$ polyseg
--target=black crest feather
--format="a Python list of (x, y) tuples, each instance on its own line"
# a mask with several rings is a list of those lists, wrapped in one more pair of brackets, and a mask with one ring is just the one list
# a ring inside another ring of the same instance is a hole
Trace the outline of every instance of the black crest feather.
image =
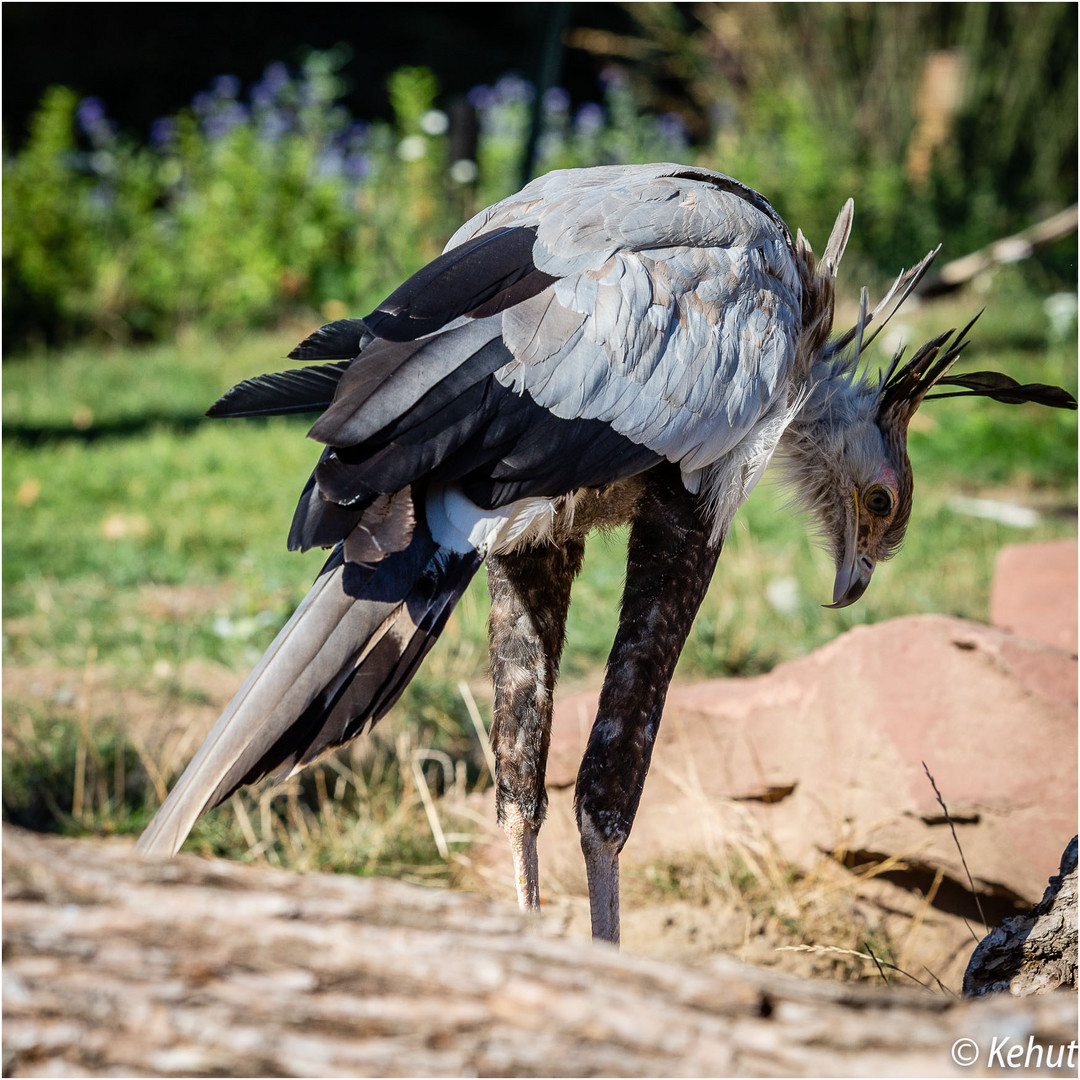
[(1033, 403), (1054, 408), (1077, 409), (1077, 401), (1063, 388), (1045, 384), (1023, 384), (1003, 373), (991, 371), (978, 371), (943, 377), (938, 382), (938, 386), (958, 386), (966, 389), (951, 392), (928, 395), (926, 399), (968, 396), (984, 396), (1006, 404)]
[(967, 335), (977, 319), (978, 315), (954, 337), (955, 331), (950, 330), (924, 344), (909, 361), (900, 365), (898, 354), (882, 389), (878, 414), (881, 420), (898, 419), (905, 425), (927, 395), (928, 391), (944, 377), (968, 343)]
[[(1002, 372), (980, 371), (950, 375), (949, 371), (967, 344), (967, 335), (979, 316), (974, 319), (948, 344), (954, 332), (950, 330), (922, 346), (911, 360), (901, 366), (899, 353), (883, 387), (879, 409), (879, 418), (902, 417), (906, 422), (923, 401), (938, 398), (982, 396), (1007, 404), (1032, 403), (1054, 408), (1077, 409), (1077, 401), (1064, 388), (1043, 384), (1022, 384)], [(941, 393), (928, 393), (933, 387), (954, 386), (962, 389)]]

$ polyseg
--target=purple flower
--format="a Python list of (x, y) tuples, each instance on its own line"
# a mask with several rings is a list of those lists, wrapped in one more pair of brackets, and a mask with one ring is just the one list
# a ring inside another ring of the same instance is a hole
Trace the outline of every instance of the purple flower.
[(101, 100), (96, 97), (87, 97), (82, 100), (77, 107), (76, 116), (77, 121), (84, 133), (90, 134), (101, 127), (106, 118), (104, 106)]
[(598, 77), (601, 85), (608, 89), (614, 89), (619, 88), (625, 85), (627, 81), (627, 76), (625, 70), (621, 67), (617, 65), (611, 64), (602, 69)]
[(578, 111), (575, 118), (575, 126), (579, 133), (586, 135), (595, 134), (605, 126), (606, 114), (603, 107), (595, 103), (585, 103)]
[(661, 137), (683, 144), (687, 142), (687, 132), (684, 122), (679, 114), (672, 112), (667, 112), (658, 117), (656, 121), (657, 131)]
[(346, 129), (343, 135), (343, 140), (345, 144), (354, 149), (361, 147), (366, 142), (368, 131), (368, 124), (361, 121), (353, 121)]
[(569, 93), (561, 87), (551, 87), (543, 94), (543, 108), (550, 113), (564, 113), (570, 108), (571, 100)]
[(249, 115), (248, 109), (237, 101), (231, 100), (222, 103), (216, 108), (203, 120), (203, 127), (207, 136), (212, 139), (220, 138), (235, 128), (245, 124)]
[(223, 115), (227, 117), (233, 126), (239, 126), (247, 122), (250, 117), (250, 111), (248, 107), (240, 102), (234, 100), (227, 103), (221, 111)]
[(533, 100), (535, 93), (532, 84), (518, 76), (513, 74), (504, 76), (497, 81), (494, 88), (494, 96), (498, 102), (509, 104), (528, 104)]
[(256, 109), (264, 109), (270, 107), (273, 103), (275, 94), (264, 83), (260, 82), (253, 86), (250, 95), (252, 107)]
[(203, 126), (206, 136), (212, 140), (215, 140), (224, 136), (229, 131), (231, 126), (223, 116), (218, 115), (214, 115), (206, 118)]
[(196, 94), (192, 101), (192, 108), (195, 113), (200, 116), (206, 116), (211, 112), (214, 106), (214, 100), (209, 92), (203, 91)]
[(369, 155), (365, 153), (354, 152), (346, 155), (343, 162), (345, 175), (356, 180), (364, 179), (371, 171), (371, 160)]
[(159, 117), (151, 123), (149, 136), (151, 144), (158, 149), (167, 148), (172, 142), (176, 133), (176, 121), (170, 117)]
[(484, 85), (478, 85), (469, 90), (467, 97), (468, 103), (478, 110), (482, 111), (487, 109), (496, 103), (496, 95), (490, 86)]
[(234, 99), (240, 91), (241, 85), (239, 79), (233, 75), (227, 74), (219, 76), (215, 79), (212, 85), (212, 93), (217, 97), (223, 99)]
[(344, 158), (342, 152), (335, 148), (330, 148), (321, 152), (315, 163), (315, 176), (320, 177), (340, 176), (343, 170)]
[(270, 90), (277, 90), (289, 82), (288, 72), (284, 63), (276, 62), (271, 64), (265, 69), (263, 77), (263, 82)]

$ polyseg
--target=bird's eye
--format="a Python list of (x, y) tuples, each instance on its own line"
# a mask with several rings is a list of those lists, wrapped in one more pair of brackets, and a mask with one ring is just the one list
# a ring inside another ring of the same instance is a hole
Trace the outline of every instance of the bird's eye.
[(863, 501), (867, 509), (878, 516), (887, 516), (891, 510), (893, 505), (893, 498), (891, 493), (887, 488), (880, 486), (875, 486), (866, 493)]

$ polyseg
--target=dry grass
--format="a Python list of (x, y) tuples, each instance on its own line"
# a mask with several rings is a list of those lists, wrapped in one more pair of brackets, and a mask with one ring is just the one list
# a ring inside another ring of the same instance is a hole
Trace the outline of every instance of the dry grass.
[[(972, 933), (963, 921), (933, 907), (941, 875), (920, 895), (886, 881), (891, 872), (905, 869), (905, 855), (849, 870), (841, 853), (821, 857), (807, 872), (790, 866), (742, 803), (707, 800), (689, 769), (678, 783), (694, 800), (707, 842), (700, 855), (626, 866), (623, 875), (624, 946), (630, 951), (698, 964), (719, 953), (806, 976), (921, 986), (933, 993), (958, 990)], [(471, 888), (512, 901), (508, 859), (493, 870), (474, 863), (472, 842), (492, 826), (472, 795), (490, 785), (490, 764), (478, 753), (485, 722), (468, 683), (457, 688), (462, 710), (471, 718), (479, 767), (426, 741), (400, 716), (289, 781), (241, 790), (197, 824), (186, 850), (305, 872), (385, 874), (430, 886)], [(142, 829), (234, 689), (235, 676), (221, 668), (173, 672), (152, 691), (126, 686), (123, 674), (98, 665), (92, 652), (80, 673), (47, 668), (10, 672), (4, 721), (5, 770), (18, 763), (14, 785), (5, 777), (5, 810), (18, 822), (73, 833), (135, 833)], [(547, 919), (572, 934), (588, 934), (587, 904), (579, 875), (556, 867), (544, 878)]]
[[(234, 690), (235, 676), (221, 669), (172, 672), (152, 688), (127, 686), (124, 672), (100, 667), (91, 651), (81, 672), (47, 667), (7, 670), (3, 727), (5, 817), (27, 827), (72, 833), (137, 834), (144, 826)], [(473, 838), (459, 825), (443, 827), (441, 806), (461, 801), (469, 791), (488, 782), (486, 770), (470, 768), (459, 747), (454, 757), (435, 745), (421, 745), (416, 730), (391, 722), (284, 783), (268, 781), (237, 793), (197, 823), (186, 850), (298, 870), (389, 874), (430, 884), (450, 884), (454, 867), (452, 856)], [(209, 694), (191, 690), (192, 685), (212, 688)]]
[(623, 875), (626, 908), (667, 910), (674, 903), (698, 909), (695, 936), (709, 938), (699, 929), (702, 919), (724, 929), (711, 950), (707, 944), (702, 953), (723, 952), (750, 963), (781, 968), (803, 976), (825, 977), (841, 981), (884, 982), (896, 985), (918, 985), (933, 993), (953, 993), (959, 990), (969, 940), (963, 921), (933, 908), (940, 875), (925, 894), (907, 891), (887, 882), (883, 876), (905, 865), (899, 856), (850, 871), (839, 858), (822, 855), (809, 870), (799, 870), (785, 862), (748, 814), (743, 829), (728, 833), (721, 848), (691, 860), (663, 861), (635, 868)]

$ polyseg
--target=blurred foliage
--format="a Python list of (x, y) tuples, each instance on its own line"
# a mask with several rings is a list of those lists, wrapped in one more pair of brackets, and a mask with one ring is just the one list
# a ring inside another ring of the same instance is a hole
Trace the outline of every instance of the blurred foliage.
[[(912, 256), (944, 242), (946, 259), (973, 251), (1077, 201), (1077, 29), (1075, 4), (868, 4), (701, 4), (637, 3), (626, 6), (643, 31), (633, 40), (577, 30), (572, 43), (625, 64), (639, 97), (650, 110), (680, 113), (702, 151), (702, 162), (738, 177), (766, 194), (790, 223), (821, 244), (842, 202), (853, 194), (858, 208), (851, 249), (886, 272), (912, 261)], [(1076, 276), (1075, 243), (1056, 251), (1058, 270), (1070, 284)]]
[[(450, 118), (435, 106), (439, 86), (426, 69), (402, 68), (388, 82), (395, 123), (357, 123), (336, 103), (343, 89), (338, 73), (344, 52), (313, 53), (297, 76), (275, 63), (243, 99), (237, 79), (222, 75), (180, 115), (155, 121), (147, 146), (119, 137), (101, 102), (57, 86), (46, 93), (23, 151), (4, 160), (4, 333), (7, 346), (31, 337), (48, 341), (90, 333), (118, 340), (162, 338), (195, 321), (212, 329), (270, 325), (299, 310), (320, 309), (327, 320), (375, 303), (429, 259), (468, 214), (513, 190), (535, 91), (529, 83), (511, 76), (471, 94), (482, 132), (478, 161), (449, 162)], [(621, 82), (609, 88), (609, 108), (586, 106), (572, 119), (564, 92), (549, 94), (543, 104), (548, 127), (540, 148), (542, 168), (681, 156), (684, 146), (681, 129), (641, 116)]]
[[(364, 310), (432, 256), (465, 217), (516, 188), (534, 109), (542, 121), (535, 172), (606, 162), (686, 160), (728, 172), (764, 192), (787, 219), (820, 245), (845, 198), (854, 194), (858, 213), (850, 251), (858, 273), (890, 273), (941, 241), (949, 258), (977, 249), (1075, 201), (1077, 175), (1077, 35), (1074, 5), (639, 4), (628, 7), (642, 29), (637, 39), (575, 29), (568, 43), (608, 58), (600, 102), (577, 106), (556, 86), (537, 99), (533, 85), (513, 75), (470, 91), (467, 109), (440, 110), (437, 78), (425, 68), (400, 68), (388, 82), (394, 123), (356, 121), (341, 107), (343, 50), (311, 54), (298, 73), (274, 63), (248, 91), (224, 74), (177, 116), (156, 120), (146, 146), (118, 135), (102, 102), (56, 87), (46, 93), (24, 149), (4, 159), (4, 343), (96, 336), (124, 340), (166, 337), (195, 321), (213, 328), (270, 325), (314, 307), (327, 319)], [(1050, 292), (1075, 278), (1075, 244), (1068, 241), (1039, 256)]]

